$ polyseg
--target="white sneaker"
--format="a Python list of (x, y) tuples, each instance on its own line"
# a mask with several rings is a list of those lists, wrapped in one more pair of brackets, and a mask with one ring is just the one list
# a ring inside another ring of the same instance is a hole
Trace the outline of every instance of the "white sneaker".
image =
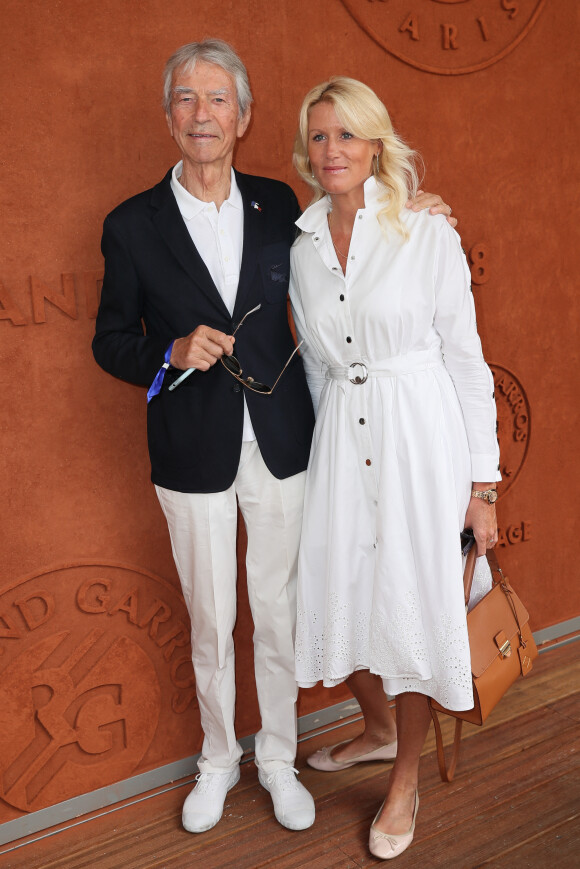
[(215, 826), (222, 816), (225, 799), (228, 791), (236, 785), (240, 777), (239, 766), (231, 772), (225, 773), (201, 773), (196, 776), (197, 783), (184, 802), (182, 814), (182, 823), (185, 830), (194, 833), (204, 832)]
[(315, 808), (313, 798), (303, 785), (296, 780), (297, 770), (291, 767), (285, 767), (268, 774), (259, 769), (258, 775), (261, 785), (271, 794), (276, 818), (281, 825), (292, 830), (303, 830), (313, 825), (315, 817)]

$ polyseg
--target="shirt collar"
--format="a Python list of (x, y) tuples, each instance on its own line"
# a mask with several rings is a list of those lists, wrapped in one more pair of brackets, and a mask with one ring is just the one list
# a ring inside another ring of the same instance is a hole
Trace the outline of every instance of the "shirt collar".
[[(183, 161), (179, 161), (173, 169), (170, 184), (181, 213), (185, 220), (189, 220), (194, 218), (201, 213), (208, 203), (197, 198), (187, 191), (179, 181), (183, 168)], [(229, 205), (239, 210), (243, 210), (243, 201), (235, 176), (234, 168), (231, 168), (230, 189), (230, 194), (227, 200), (224, 201), (223, 205)]]
[[(296, 222), (297, 227), (305, 232), (321, 232), (327, 221), (327, 215), (332, 210), (331, 197), (327, 195), (307, 208)], [(387, 191), (383, 183), (376, 180), (374, 176), (370, 176), (364, 183), (364, 189), (365, 209), (379, 210), (384, 204)]]

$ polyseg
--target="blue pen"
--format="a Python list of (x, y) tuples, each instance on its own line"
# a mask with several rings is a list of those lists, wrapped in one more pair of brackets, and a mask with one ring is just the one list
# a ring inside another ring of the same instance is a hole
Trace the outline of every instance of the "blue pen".
[[(197, 370), (195, 367), (192, 367), (183, 372), (178, 378), (169, 385), (168, 390), (172, 391), (181, 383), (193, 372)], [(247, 316), (257, 311), (261, 308), (261, 304), (258, 305), (246, 313), (232, 334), (235, 335), (237, 331), (243, 323)]]
[(168, 390), (172, 391), (192, 373), (197, 369), (193, 367), (183, 372), (178, 378), (169, 385)]

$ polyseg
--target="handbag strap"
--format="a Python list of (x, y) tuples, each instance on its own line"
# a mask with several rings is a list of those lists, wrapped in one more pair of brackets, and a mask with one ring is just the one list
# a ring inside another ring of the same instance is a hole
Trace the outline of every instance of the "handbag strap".
[(435, 730), (438, 766), (442, 781), (447, 782), (453, 781), (459, 755), (463, 720), (456, 719), (453, 745), (449, 764), (447, 766), (445, 755), (441, 730), (439, 719), (436, 711), (430, 701), (429, 706)]
[(493, 575), (494, 571), (499, 574), (499, 579), (493, 578), (495, 583), (499, 583), (504, 593), (512, 611), (517, 627), (521, 647), (525, 649), (527, 645), (523, 635), (523, 631), (515, 605), (513, 601), (513, 591), (509, 585), (498, 562), (497, 556), (494, 549), (488, 549), (486, 555)]
[[(454, 776), (458, 760), (463, 721), (456, 718), (454, 738), (450, 762), (447, 766), (445, 755), (441, 730), (437, 713), (429, 699), (429, 706), (434, 726), (436, 739), (437, 757), (440, 774), (442, 781), (451, 782)], [(463, 579), (464, 585), (465, 605), (468, 605), (473, 579), (477, 554), (477, 546), (475, 540), (468, 552), (465, 565)]]

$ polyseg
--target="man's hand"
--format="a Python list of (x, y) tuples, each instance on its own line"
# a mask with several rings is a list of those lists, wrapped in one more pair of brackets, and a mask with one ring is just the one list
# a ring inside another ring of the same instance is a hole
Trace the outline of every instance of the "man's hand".
[(232, 355), (235, 338), (205, 325), (201, 325), (186, 337), (175, 339), (169, 363), (175, 368), (182, 370), (194, 368), (200, 371), (206, 371), (212, 366), (224, 355)]
[(457, 219), (451, 216), (452, 210), (450, 206), (443, 202), (442, 198), (438, 195), (418, 190), (417, 195), (406, 203), (406, 207), (411, 209), (416, 212), (428, 208), (431, 215), (440, 214), (444, 214), (449, 224), (454, 228), (457, 224)]

